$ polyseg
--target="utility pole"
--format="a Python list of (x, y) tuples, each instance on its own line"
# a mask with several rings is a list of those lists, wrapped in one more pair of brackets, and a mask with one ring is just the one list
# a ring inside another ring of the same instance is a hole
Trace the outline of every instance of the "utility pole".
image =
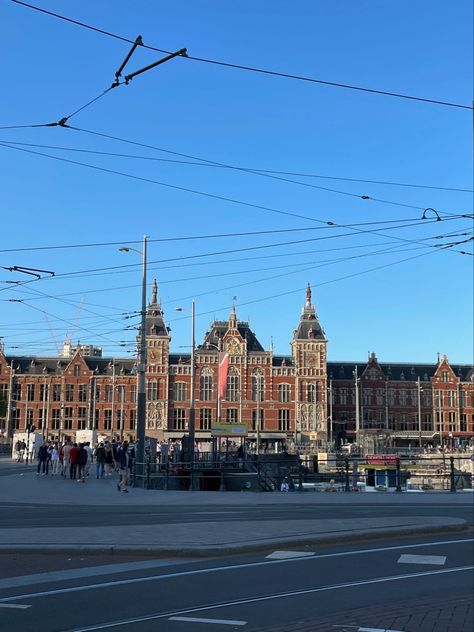
[(359, 389), (358, 384), (359, 380), (358, 375), (358, 368), (356, 364), (354, 372), (355, 394), (355, 410), (356, 432), (356, 444), (359, 445), (360, 424), (359, 407)]
[(115, 362), (113, 359), (112, 364), (112, 397), (111, 404), (112, 402), (111, 419), (111, 440), (113, 443), (114, 439), (114, 432), (115, 410)]
[(6, 423), (6, 435), (8, 438), (13, 437), (14, 432), (12, 426), (12, 411), (13, 389), (13, 384), (14, 374), (13, 361), (12, 359), (10, 366), (9, 387), (7, 404)]
[[(191, 471), (192, 473), (194, 468), (195, 446), (195, 302), (193, 298), (192, 302), (191, 317), (192, 324), (191, 325), (192, 332), (191, 337), (191, 374), (190, 387), (191, 391), (190, 396), (189, 436), (189, 445), (191, 465)], [(193, 480), (193, 476), (191, 476), (192, 482)]]
[(332, 444), (333, 438), (333, 398), (332, 379), (331, 379), (329, 384), (329, 443)]
[(418, 375), (417, 382), (417, 391), (418, 397), (417, 401), (418, 405), (418, 421), (419, 443), (419, 447), (420, 453), (421, 455), (422, 449), (422, 434), (421, 411), (421, 391), (420, 378)]

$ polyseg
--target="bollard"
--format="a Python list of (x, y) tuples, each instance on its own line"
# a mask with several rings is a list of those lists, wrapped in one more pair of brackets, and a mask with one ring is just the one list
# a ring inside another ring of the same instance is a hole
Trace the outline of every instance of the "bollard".
[(456, 493), (455, 477), (454, 466), (454, 458), (452, 455), (450, 458), (450, 492), (452, 493)]
[(349, 465), (349, 461), (346, 457), (345, 462), (345, 492), (350, 492), (350, 488), (349, 471), (350, 463)]
[(303, 492), (304, 490), (303, 486), (303, 482), (302, 463), (300, 459), (299, 464), (299, 474), (298, 472), (299, 478), (298, 491)]
[(396, 458), (396, 492), (401, 492), (402, 490), (401, 485), (401, 481), (400, 462), (400, 458)]
[(146, 489), (149, 489), (150, 487), (150, 461), (148, 458), (145, 465), (146, 469)]

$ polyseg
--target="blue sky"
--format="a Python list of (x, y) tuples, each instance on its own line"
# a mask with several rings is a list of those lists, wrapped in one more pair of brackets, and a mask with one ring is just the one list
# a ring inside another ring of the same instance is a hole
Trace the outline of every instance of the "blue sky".
[[(34, 247), (113, 242), (128, 244), (150, 235), (149, 246), (149, 278), (156, 276), (166, 320), (171, 326), (172, 350), (189, 352), (190, 319), (174, 310), (196, 299), (196, 336), (199, 342), (213, 319), (227, 319), (234, 295), (238, 318), (248, 320), (265, 348), (273, 338), (274, 352), (286, 354), (310, 281), (318, 315), (329, 339), (329, 360), (365, 360), (371, 350), (384, 362), (435, 362), (438, 352), (446, 354), (452, 363), (472, 363), (473, 339), (472, 255), (471, 242), (447, 249), (432, 246), (466, 240), (472, 233), (472, 220), (458, 216), (472, 212), (472, 193), (280, 174), (301, 184), (215, 166), (158, 160), (187, 160), (164, 150), (253, 169), (472, 190), (472, 111), (259, 74), (178, 57), (113, 90), (69, 120), (69, 125), (153, 146), (145, 148), (70, 129), (51, 127), (0, 130), (0, 156), (2, 179), (2, 233), (0, 267), (21, 266), (53, 270), (58, 277), (15, 287), (10, 281), (26, 277), (0, 269), (0, 331), (7, 353), (54, 354), (67, 336), (104, 347), (105, 355), (133, 352), (134, 330), (123, 329), (138, 322), (124, 317), (140, 307), (139, 255), (119, 253), (119, 245), (82, 248), (29, 250)], [(125, 0), (84, 2), (43, 0), (35, 5), (133, 40), (140, 33), (145, 44), (172, 51), (185, 47), (192, 56), (466, 105), (472, 105), (472, 9), (469, 0), (448, 3), (435, 0), (245, 1), (237, 3), (191, 0), (173, 3)], [(0, 127), (53, 122), (70, 114), (109, 87), (130, 45), (5, 0), (0, 6), (3, 96), (0, 102)], [(124, 74), (157, 60), (162, 54), (138, 47)], [(154, 181), (142, 181), (31, 153), (36, 152)], [(166, 184), (271, 209), (257, 208), (173, 188)], [(136, 267), (98, 272), (85, 271), (137, 263)], [(442, 222), (431, 211), (421, 220), (424, 208), (435, 208)], [(137, 158), (89, 153), (126, 154)]]

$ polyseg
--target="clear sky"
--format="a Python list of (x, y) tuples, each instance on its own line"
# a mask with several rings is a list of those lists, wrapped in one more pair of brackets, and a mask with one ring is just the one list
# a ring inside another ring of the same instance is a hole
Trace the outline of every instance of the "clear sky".
[[(8, 354), (54, 354), (67, 336), (104, 347), (104, 355), (132, 353), (138, 318), (123, 318), (140, 307), (140, 257), (118, 251), (121, 244), (136, 248), (145, 233), (152, 240), (149, 245), (149, 280), (156, 276), (165, 317), (171, 328), (173, 352), (189, 352), (190, 319), (174, 310), (196, 301), (196, 334), (199, 342), (214, 318), (227, 319), (234, 296), (238, 318), (247, 320), (266, 349), (273, 337), (274, 352), (288, 354), (309, 281), (319, 318), (328, 337), (328, 360), (365, 360), (371, 350), (384, 362), (435, 362), (439, 351), (453, 363), (473, 362), (473, 241), (452, 246), (472, 236), (473, 220), (460, 216), (472, 212), (472, 110), (273, 76), (178, 57), (121, 85), (67, 120), (70, 126), (151, 146), (144, 147), (58, 126), (0, 129), (1, 217), (0, 267), (21, 266), (55, 271), (57, 277), (17, 286), (10, 281), (29, 279), (24, 274), (0, 270), (0, 331)], [(236, 2), (185, 0), (180, 2), (31, 0), (34, 5), (132, 40), (141, 35), (145, 44), (171, 52), (186, 47), (191, 56), (458, 104), (472, 107), (472, 4), (470, 0), (243, 0)], [(131, 44), (4, 0), (0, 4), (2, 76), (0, 127), (57, 122), (109, 88)], [(123, 74), (142, 68), (164, 55), (138, 46)], [(34, 250), (30, 248), (106, 242), (118, 245)], [(264, 170), (265, 174), (225, 168), (214, 163)], [(368, 183), (360, 180), (419, 185), (423, 187)], [(125, 174), (100, 171), (84, 164)]]

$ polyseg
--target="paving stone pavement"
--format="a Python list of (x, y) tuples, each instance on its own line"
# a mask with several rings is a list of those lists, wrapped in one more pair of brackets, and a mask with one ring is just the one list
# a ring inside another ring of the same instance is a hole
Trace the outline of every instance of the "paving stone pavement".
[(417, 599), (407, 600), (397, 604), (386, 605), (377, 605), (372, 608), (366, 607), (349, 610), (344, 613), (310, 621), (298, 621), (293, 624), (287, 624), (277, 627), (258, 627), (248, 628), (249, 632), (296, 632), (358, 632), (359, 628), (381, 632), (474, 632), (474, 619), (473, 596), (469, 592), (450, 599), (442, 600)]

